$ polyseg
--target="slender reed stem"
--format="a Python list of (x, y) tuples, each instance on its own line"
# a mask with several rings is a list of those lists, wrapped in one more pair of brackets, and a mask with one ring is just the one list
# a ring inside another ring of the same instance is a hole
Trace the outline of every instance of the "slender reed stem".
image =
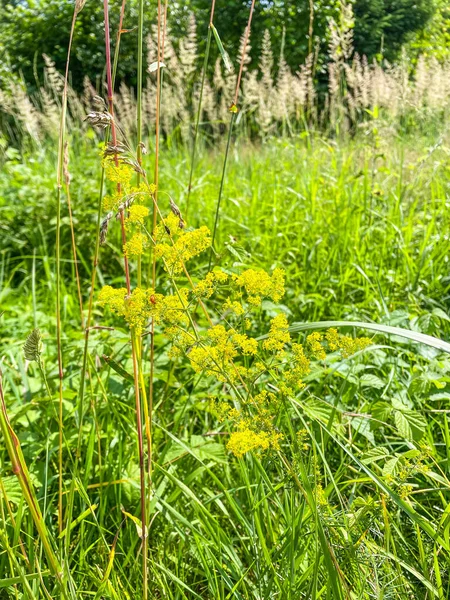
[(196, 117), (194, 137), (191, 155), (191, 161), (189, 179), (187, 200), (186, 202), (185, 217), (187, 221), (189, 210), (190, 197), (192, 186), (192, 180), (195, 163), (196, 146), (197, 142), (201, 112), (203, 95), (209, 57), (212, 34), (212, 30), (215, 6), (215, 0), (212, 0), (210, 18), (208, 29), (207, 39), (205, 53), (202, 76), (199, 99)]
[[(136, 422), (138, 439), (139, 453), (140, 484), (141, 506), (141, 518), (143, 526), (142, 551), (143, 577), (143, 599), (147, 600), (148, 594), (148, 573), (147, 554), (146, 515), (145, 470), (143, 444), (143, 434), (141, 410), (140, 398), (139, 375), (139, 367), (137, 358), (139, 341), (137, 340), (134, 331), (131, 332), (132, 352), (132, 356), (134, 379), (134, 387), (136, 410)], [(113, 86), (112, 81), (111, 55), (109, 27), (109, 4), (108, 0), (104, 0), (105, 45), (106, 57), (106, 71), (108, 98), (108, 105), (109, 111), (112, 116), (111, 127), (111, 133), (113, 145), (117, 146), (117, 141), (116, 128), (114, 120)], [(124, 264), (127, 293), (131, 294), (131, 286), (128, 259), (124, 252)], [(126, 238), (124, 218), (124, 211), (122, 210), (120, 214), (120, 220), (123, 246), (126, 242)], [(118, 159), (116, 154), (115, 158), (116, 166), (118, 163)], [(118, 191), (120, 194), (120, 184), (118, 184)]]
[(63, 377), (62, 344), (61, 337), (62, 333), (61, 322), (61, 195), (64, 164), (64, 144), (67, 104), (68, 80), (70, 57), (75, 25), (77, 15), (80, 9), (76, 3), (74, 10), (70, 32), (66, 63), (59, 134), (58, 151), (57, 180), (56, 232), (56, 329), (57, 351), (59, 386), (59, 398), (58, 421), (59, 436), (58, 459), (59, 478), (58, 493), (58, 523), (59, 533), (63, 528), (63, 509), (62, 505), (63, 493), (63, 466), (62, 457), (63, 435)]
[(70, 175), (68, 170), (69, 156), (69, 148), (67, 140), (64, 145), (64, 153), (63, 170), (65, 185), (66, 196), (67, 200), (71, 233), (72, 250), (74, 261), (75, 274), (80, 312), (80, 320), (82, 329), (84, 329), (84, 323), (83, 304), (80, 279), (79, 275), (77, 253), (77, 249), (75, 235), (71, 202), (70, 185)]

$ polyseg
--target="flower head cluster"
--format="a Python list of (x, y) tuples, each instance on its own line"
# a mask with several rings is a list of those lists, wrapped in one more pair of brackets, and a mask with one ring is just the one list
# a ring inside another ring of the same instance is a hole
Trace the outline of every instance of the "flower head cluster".
[(99, 301), (100, 306), (108, 306), (113, 313), (124, 318), (128, 325), (139, 335), (150, 319), (154, 319), (155, 323), (161, 323), (165, 325), (167, 334), (170, 338), (171, 328), (179, 328), (187, 325), (188, 319), (186, 312), (187, 290), (180, 290), (179, 294), (166, 296), (157, 293), (152, 289), (144, 289), (137, 287), (128, 295), (125, 287), (116, 289), (107, 285), (100, 290)]
[(326, 356), (326, 353), (322, 345), (323, 335), (317, 331), (307, 336), (307, 344), (310, 352), (312, 356), (319, 360), (325, 360)]
[(126, 288), (120, 288), (116, 289), (107, 285), (100, 290), (99, 299), (100, 306), (109, 306), (112, 312), (123, 317), (131, 329), (133, 329), (139, 335), (150, 317), (155, 318), (158, 322), (161, 318), (161, 313), (163, 296), (160, 294), (155, 294), (154, 290), (150, 289), (146, 290), (138, 287), (133, 290), (131, 294), (127, 294)]
[(271, 449), (276, 451), (280, 449), (280, 440), (283, 436), (275, 431), (271, 432), (260, 431), (262, 432), (256, 432), (250, 429), (246, 428), (231, 433), (229, 441), (227, 443), (227, 447), (236, 457), (240, 458), (249, 451), (264, 451)]
[(229, 277), (228, 274), (221, 270), (215, 270), (208, 273), (205, 278), (199, 281), (196, 285), (193, 291), (194, 295), (199, 298), (210, 298), (216, 290), (218, 284), (223, 284), (227, 282)]
[(286, 344), (290, 342), (291, 338), (288, 329), (289, 325), (285, 313), (281, 313), (272, 319), (268, 337), (263, 343), (263, 348), (269, 351), (282, 352)]
[(164, 223), (158, 225), (154, 234), (156, 243), (155, 248), (155, 257), (164, 259), (164, 269), (172, 275), (174, 275), (182, 272), (184, 264), (192, 258), (198, 255), (210, 246), (211, 242), (210, 231), (205, 225), (198, 229), (189, 231), (180, 228), (180, 219), (172, 213), (164, 220)]
[(112, 182), (124, 185), (129, 184), (134, 174), (133, 168), (129, 165), (120, 161), (116, 164), (115, 158), (111, 156), (104, 159), (103, 161), (103, 165), (105, 169), (105, 175), (108, 180)]
[(139, 204), (133, 204), (129, 209), (127, 218), (125, 220), (126, 227), (129, 229), (131, 224), (141, 226), (144, 224), (145, 218), (147, 218), (149, 214), (149, 210), (146, 206)]
[(283, 296), (285, 291), (284, 284), (284, 270), (276, 268), (271, 275), (262, 270), (249, 269), (244, 271), (239, 275), (234, 275), (234, 280), (237, 286), (244, 289), (247, 295), (247, 299), (250, 304), (259, 305), (262, 299), (267, 297), (272, 299), (274, 302), (278, 302)]
[(148, 247), (149, 243), (148, 237), (144, 234), (140, 232), (136, 232), (123, 246), (123, 251), (125, 256), (129, 258), (136, 256), (141, 256), (144, 252), (144, 250)]
[(239, 354), (252, 356), (256, 354), (258, 346), (256, 340), (248, 337), (247, 335), (239, 333), (232, 329), (228, 330), (222, 325), (216, 325), (207, 331), (206, 338), (202, 344), (195, 347), (188, 354), (193, 369), (197, 372), (205, 371), (207, 375), (214, 376), (220, 381), (234, 381), (241, 370), (233, 361), (237, 358)]
[(366, 337), (355, 338), (345, 335), (339, 335), (338, 331), (334, 328), (330, 328), (326, 333), (326, 339), (328, 343), (328, 348), (332, 351), (340, 350), (344, 358), (346, 358), (357, 352), (362, 350), (371, 344), (372, 340)]

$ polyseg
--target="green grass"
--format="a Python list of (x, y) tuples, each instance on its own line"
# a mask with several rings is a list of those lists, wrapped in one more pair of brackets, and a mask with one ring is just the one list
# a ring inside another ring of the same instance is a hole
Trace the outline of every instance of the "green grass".
[[(154, 492), (150, 508), (150, 598), (193, 599), (443, 599), (449, 596), (450, 437), (447, 416), (449, 394), (450, 358), (434, 349), (397, 336), (375, 335), (371, 347), (347, 360), (333, 353), (306, 378), (306, 389), (280, 408), (275, 424), (284, 435), (283, 450), (288, 466), (275, 452), (235, 459), (224, 447), (230, 430), (208, 410), (209, 395), (231, 395), (223, 385), (167, 358), (167, 342), (158, 332), (155, 337)], [(270, 139), (257, 147), (239, 140), (231, 147), (216, 244), (218, 265), (235, 272), (248, 267), (285, 268), (287, 292), (281, 303), (291, 323), (330, 320), (367, 321), (406, 328), (450, 340), (448, 251), (450, 171), (448, 167), (448, 140), (394, 138), (381, 134), (378, 148), (362, 135), (340, 141), (313, 136), (296, 139)], [(141, 593), (140, 539), (134, 523), (122, 510), (139, 518), (140, 494), (132, 384), (101, 357), (107, 354), (131, 374), (129, 335), (121, 323), (96, 307), (94, 323), (116, 329), (91, 331), (81, 451), (69, 542), (57, 534), (58, 456), (58, 381), (54, 315), (55, 281), (54, 145), (46, 144), (18, 153), (10, 149), (0, 156), (0, 240), (1, 356), (7, 411), (18, 436), (58, 558), (68, 566), (79, 598), (139, 598)], [(58, 594), (21, 493), (4, 448), (0, 446), (1, 598), (45, 598), (37, 564), (52, 598)], [(80, 328), (67, 210), (63, 205), (62, 250), (62, 299), (64, 386), (64, 485), (67, 499), (72, 482), (79, 427), (77, 399), (84, 335)], [(91, 136), (71, 141), (72, 200), (84, 297), (88, 297), (100, 176), (99, 160)], [(203, 147), (196, 160), (188, 226), (213, 225), (221, 173), (222, 150)], [(159, 202), (164, 215), (169, 211), (168, 192), (183, 211), (187, 195), (190, 150), (165, 146), (161, 152)], [(113, 220), (97, 271), (99, 283), (123, 284), (119, 227)], [(45, 367), (53, 398), (49, 399), (35, 364), (25, 365), (21, 347), (35, 325), (43, 331)], [(254, 337), (263, 335), (280, 307), (265, 301)], [(194, 277), (204, 277), (208, 261), (208, 251), (192, 262)], [(161, 286), (166, 278), (161, 268), (157, 279)], [(152, 156), (143, 162), (151, 174)]]

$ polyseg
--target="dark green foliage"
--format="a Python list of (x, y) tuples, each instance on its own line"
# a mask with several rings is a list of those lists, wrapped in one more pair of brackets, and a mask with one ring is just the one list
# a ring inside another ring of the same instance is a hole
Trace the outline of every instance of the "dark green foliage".
[[(40, 87), (44, 53), (54, 60), (59, 71), (64, 70), (68, 40), (74, 5), (70, 0), (47, 0), (21, 3), (4, 1), (0, 29), (0, 48), (6, 57), (5, 62), (14, 73), (22, 72), (29, 87)], [(326, 63), (330, 19), (339, 19), (340, 0), (318, 0), (314, 2), (313, 35), (309, 40), (310, 20), (310, 0), (277, 1), (256, 3), (251, 36), (251, 54), (254, 67), (258, 62), (265, 28), (270, 31), (275, 57), (280, 56), (282, 50), (289, 66), (295, 70), (311, 50), (318, 49), (318, 67)], [(383, 54), (389, 60), (395, 60), (402, 46), (416, 32), (422, 30), (434, 12), (434, 3), (427, 0), (357, 0), (354, 4), (355, 20), (354, 40), (357, 53), (375, 57), (384, 48)], [(76, 22), (71, 65), (72, 87), (81, 91), (86, 75), (98, 88), (103, 70), (104, 48), (99, 41), (103, 35), (102, 13), (96, 2), (87, 2)], [(239, 43), (247, 22), (249, 4), (248, 0), (229, 0), (225, 2), (218, 0), (214, 21), (226, 49), (235, 65), (238, 59)], [(186, 35), (190, 13), (195, 15), (200, 46), (199, 67), (201, 63), (211, 6), (210, 0), (188, 0), (182, 3), (169, 3), (169, 25), (176, 40)], [(132, 28), (137, 19), (136, 0), (130, 0), (126, 5), (124, 28), (130, 30), (121, 37), (121, 57), (116, 78), (134, 86), (136, 82), (136, 73), (133, 59), (137, 44), (137, 31)], [(144, 36), (149, 34), (156, 19), (156, 0), (146, 2), (144, 20)], [(121, 0), (110, 0), (110, 23), (113, 43), (116, 38)], [(211, 72), (217, 51), (214, 47), (210, 63)]]
[(376, 57), (383, 57), (392, 62), (397, 58), (403, 44), (411, 38), (415, 32), (423, 30), (427, 23), (434, 13), (435, 7), (433, 0), (356, 0), (354, 7), (355, 21), (354, 37), (355, 49), (361, 54), (367, 55), (369, 59)]

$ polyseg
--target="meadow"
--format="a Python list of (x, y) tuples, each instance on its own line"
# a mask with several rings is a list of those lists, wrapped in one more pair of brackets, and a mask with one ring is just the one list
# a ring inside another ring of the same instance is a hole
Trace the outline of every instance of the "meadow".
[[(110, 88), (103, 102), (89, 96), (88, 122), (80, 120), (84, 102), (69, 91), (49, 65), (54, 97), (25, 119), (17, 111), (32, 100), (18, 92), (0, 139), (0, 295), (1, 301), (0, 598), (227, 599), (447, 599), (450, 594), (449, 561), (450, 546), (449, 315), (450, 138), (445, 117), (445, 76), (433, 103), (417, 82), (408, 88), (407, 111), (399, 108), (397, 88), (385, 86), (386, 107), (374, 102), (378, 86), (356, 107), (340, 89), (339, 102), (329, 102), (326, 128), (311, 103), (276, 112), (253, 81), (260, 112), (236, 116), (245, 101), (217, 105), (218, 113), (195, 133), (196, 111), (173, 96), (186, 72), (171, 85), (159, 67), (144, 96), (125, 110), (126, 89), (120, 89), (116, 119)], [(373, 67), (372, 82), (401, 80)], [(106, 76), (112, 89), (114, 57), (106, 58)], [(270, 93), (287, 98), (282, 84), (271, 82)]]

